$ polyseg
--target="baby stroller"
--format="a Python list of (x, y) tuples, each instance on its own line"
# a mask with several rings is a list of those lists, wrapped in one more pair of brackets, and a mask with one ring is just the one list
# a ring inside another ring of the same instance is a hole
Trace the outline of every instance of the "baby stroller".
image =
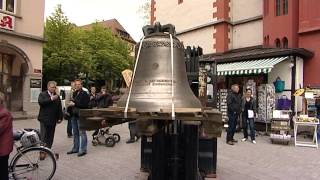
[(95, 146), (103, 144), (108, 147), (113, 147), (114, 145), (120, 141), (120, 135), (117, 133), (110, 133), (110, 127), (104, 127), (106, 128), (102, 128), (95, 131), (92, 135), (93, 136), (92, 145)]

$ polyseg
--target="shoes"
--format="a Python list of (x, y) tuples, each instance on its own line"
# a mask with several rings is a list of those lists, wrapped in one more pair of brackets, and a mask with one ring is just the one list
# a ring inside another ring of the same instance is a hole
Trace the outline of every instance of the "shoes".
[(127, 144), (134, 143), (136, 141), (133, 139), (128, 139), (130, 140), (126, 141)]
[(254, 140), (251, 141), (253, 142), (251, 143), (256, 144), (256, 141)]
[(247, 141), (247, 138), (244, 138), (240, 140), (243, 142)]
[(77, 156), (79, 157), (83, 156), (87, 154), (87, 152), (81, 152), (80, 154), (79, 152)]
[(238, 140), (233, 139), (232, 142), (234, 143), (238, 143)]
[(231, 141), (228, 141), (227, 144), (229, 145), (233, 145), (235, 144)]
[(78, 153), (78, 151), (70, 150), (72, 151), (68, 151), (67, 154), (73, 154)]

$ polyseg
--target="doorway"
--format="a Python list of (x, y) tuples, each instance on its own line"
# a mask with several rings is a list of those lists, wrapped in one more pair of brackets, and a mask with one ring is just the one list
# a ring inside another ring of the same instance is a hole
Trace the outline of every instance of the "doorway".
[(13, 55), (0, 52), (0, 92), (4, 94), (4, 107), (8, 109), (10, 111), (22, 111), (23, 109), (23, 104), (22, 87), (23, 81), (21, 69), (22, 62)]

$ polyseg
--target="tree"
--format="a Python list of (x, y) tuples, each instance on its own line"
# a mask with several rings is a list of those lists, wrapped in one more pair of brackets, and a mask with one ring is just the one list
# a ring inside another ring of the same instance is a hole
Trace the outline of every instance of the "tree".
[(47, 42), (44, 44), (43, 53), (43, 65), (44, 81), (55, 80), (60, 84), (62, 84), (64, 79), (72, 79), (76, 77), (81, 68), (81, 63), (78, 58), (80, 57), (79, 52), (80, 47), (78, 47), (81, 39), (79, 33), (77, 33), (75, 26), (69, 22), (67, 18), (62, 11), (61, 6), (62, 5), (58, 5), (52, 15), (46, 19), (44, 32), (44, 36)]
[(121, 71), (129, 67), (131, 60), (128, 44), (112, 33), (111, 30), (103, 27), (95, 22), (89, 30), (84, 30), (70, 23), (67, 18), (63, 13), (61, 9), (61, 5), (58, 5), (53, 14), (46, 19), (44, 35), (47, 41), (44, 46), (43, 65), (44, 82), (51, 80), (56, 80), (59, 84), (63, 84), (64, 79), (71, 80), (81, 77), (87, 80), (103, 80), (117, 77), (121, 77)]
[(101, 79), (119, 77), (121, 76), (121, 71), (129, 67), (130, 63), (132, 60), (129, 54), (130, 52), (128, 44), (119, 38), (113, 35), (110, 29), (104, 27), (95, 22), (90, 30), (85, 30), (83, 41), (84, 49), (84, 53), (83, 57), (86, 57), (86, 72), (91, 79)]

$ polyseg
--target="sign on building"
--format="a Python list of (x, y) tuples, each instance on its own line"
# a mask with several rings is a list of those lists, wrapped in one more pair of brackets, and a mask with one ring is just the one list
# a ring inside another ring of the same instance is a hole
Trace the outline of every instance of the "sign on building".
[(0, 28), (3, 29), (12, 30), (13, 32), (14, 28), (15, 17), (13, 16), (2, 13), (0, 13)]

